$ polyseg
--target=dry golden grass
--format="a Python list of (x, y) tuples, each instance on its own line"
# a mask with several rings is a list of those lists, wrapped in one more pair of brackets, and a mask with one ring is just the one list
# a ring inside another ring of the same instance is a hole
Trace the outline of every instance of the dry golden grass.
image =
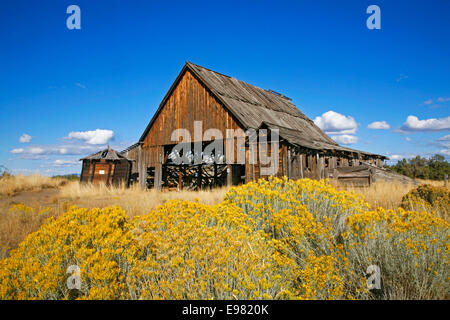
[[(41, 226), (45, 219), (51, 215), (56, 216), (67, 210), (68, 206), (57, 199), (50, 198), (58, 194), (58, 189), (67, 183), (66, 179), (49, 177), (36, 174), (32, 175), (0, 176), (0, 258), (6, 256), (10, 249), (14, 248), (30, 233), (35, 231)], [(23, 210), (10, 210), (18, 205), (22, 205)]]
[[(205, 204), (216, 204), (222, 201), (228, 188), (200, 191), (170, 191), (141, 190), (138, 184), (127, 189), (123, 186), (109, 187), (99, 184), (81, 184), (77, 181), (69, 182), (63, 179), (56, 179), (38, 175), (28, 176), (19, 175), (0, 179), (1, 192), (0, 203), (0, 258), (7, 256), (9, 251), (14, 248), (30, 233), (38, 230), (46, 218), (52, 216), (56, 217), (68, 210), (70, 206), (74, 205), (78, 207), (92, 208), (97, 207), (102, 208), (114, 205), (119, 205), (131, 216), (147, 214), (158, 206), (170, 200), (179, 200), (198, 201)], [(26, 210), (9, 210), (19, 204), (29, 208)], [(45, 210), (45, 214), (40, 213)]]
[(65, 184), (68, 180), (57, 178), (53, 178), (37, 174), (31, 175), (22, 175), (20, 174), (15, 176), (6, 176), (0, 177), (0, 196), (11, 196), (20, 192), (27, 191), (37, 191), (48, 188), (56, 188)]
[(5, 258), (10, 250), (16, 248), (19, 243), (29, 234), (35, 231), (37, 231), (44, 221), (51, 213), (51, 211), (47, 211), (41, 215), (42, 210), (44, 209), (39, 206), (35, 207), (26, 207), (30, 209), (16, 210), (12, 210), (14, 205), (9, 208), (2, 207), (0, 213), (0, 258)]
[[(114, 205), (121, 206), (129, 216), (144, 215), (169, 200), (178, 200), (198, 201), (205, 204), (216, 204), (222, 201), (228, 188), (199, 191), (167, 191), (141, 190), (137, 184), (127, 189), (123, 186), (115, 187), (108, 187), (104, 185), (81, 184), (77, 181), (68, 182), (63, 179), (56, 179), (37, 175), (27, 176), (19, 175), (0, 179), (0, 230), (0, 258), (5, 257), (11, 248), (15, 248), (28, 234), (37, 230), (48, 216), (57, 216), (66, 211), (72, 205), (79, 207), (92, 208), (97, 207), (102, 208)], [(341, 189), (351, 190), (363, 195), (368, 203), (374, 208), (381, 207), (388, 209), (395, 209), (400, 205), (402, 197), (415, 186), (398, 183), (377, 182), (369, 187), (337, 187)], [(21, 203), (32, 208), (34, 213), (24, 214), (11, 211), (10, 208), (17, 203)], [(443, 186), (443, 182), (427, 181), (420, 181), (437, 186)], [(43, 210), (48, 210), (44, 215), (37, 214)]]
[(194, 191), (168, 191), (142, 190), (138, 185), (134, 185), (129, 188), (123, 186), (111, 187), (100, 184), (81, 184), (78, 182), (71, 182), (61, 188), (59, 195), (60, 200), (73, 204), (79, 207), (93, 208), (98, 207), (102, 208), (113, 205), (119, 205), (131, 216), (147, 214), (158, 206), (170, 200), (179, 200), (198, 201), (205, 204), (216, 204), (222, 201), (225, 194), (228, 188), (219, 188), (210, 190)]
[[(386, 209), (396, 209), (400, 206), (403, 196), (407, 194), (411, 190), (417, 186), (410, 184), (404, 184), (399, 182), (395, 182), (379, 181), (367, 187), (338, 186), (338, 189), (344, 189), (349, 191), (353, 191), (357, 193), (362, 194), (367, 202), (374, 208), (382, 207)], [(445, 184), (441, 181), (421, 180), (420, 179), (419, 183), (424, 184), (430, 184), (434, 186), (442, 186)]]

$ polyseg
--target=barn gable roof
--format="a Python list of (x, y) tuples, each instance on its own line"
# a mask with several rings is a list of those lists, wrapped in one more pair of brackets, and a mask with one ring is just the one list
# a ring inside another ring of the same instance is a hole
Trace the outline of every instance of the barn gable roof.
[(112, 149), (108, 146), (109, 147), (105, 149), (90, 155), (79, 160), (99, 160), (103, 159), (108, 160), (129, 160), (128, 158)]
[(139, 141), (142, 142), (162, 108), (186, 70), (188, 70), (206, 86), (211, 92), (236, 119), (245, 130), (250, 128), (257, 129), (267, 124), (271, 129), (275, 128), (279, 129), (281, 137), (293, 144), (317, 150), (332, 150), (348, 152), (355, 152), (369, 155), (373, 154), (339, 146), (339, 145), (326, 134), (310, 119), (293, 104), (289, 98), (270, 90), (265, 90), (234, 78), (197, 65), (187, 61), (182, 70), (169, 90)]

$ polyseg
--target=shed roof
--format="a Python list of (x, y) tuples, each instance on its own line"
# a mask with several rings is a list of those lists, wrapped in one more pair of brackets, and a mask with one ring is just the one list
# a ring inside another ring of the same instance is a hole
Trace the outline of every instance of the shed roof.
[(128, 158), (123, 155), (112, 149), (108, 146), (109, 147), (105, 149), (97, 152), (81, 159), (79, 160), (99, 160), (103, 159), (108, 160), (129, 160)]

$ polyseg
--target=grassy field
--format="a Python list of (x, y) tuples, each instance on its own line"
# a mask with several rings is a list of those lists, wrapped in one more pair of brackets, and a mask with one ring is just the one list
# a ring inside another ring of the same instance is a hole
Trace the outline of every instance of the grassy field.
[(58, 178), (53, 178), (37, 174), (31, 175), (19, 175), (14, 176), (10, 175), (0, 176), (0, 197), (9, 196), (13, 196), (21, 192), (28, 191), (39, 191), (44, 189), (60, 187), (68, 183), (68, 179)]
[[(146, 253), (151, 242), (163, 260), (178, 261), (183, 250), (187, 250), (186, 243), (194, 242), (188, 252), (198, 260), (188, 259), (176, 267), (148, 259), (129, 262), (140, 270), (149, 268), (148, 262), (161, 273), (171, 275), (164, 282), (168, 287), (151, 283), (140, 285), (141, 273), (128, 270), (130, 279), (117, 283), (117, 289), (112, 292), (94, 285), (89, 289), (85, 288), (84, 298), (199, 298), (288, 298), (323, 299), (374, 298), (360, 286), (361, 279), (351, 272), (358, 269), (361, 277), (361, 260), (368, 264), (372, 258), (384, 264), (383, 255), (389, 256), (384, 272), (391, 273), (402, 265), (418, 261), (412, 270), (402, 269), (413, 274), (409, 280), (402, 274), (384, 278), (389, 288), (381, 298), (419, 298), (448, 299), (448, 288), (448, 268), (448, 223), (446, 215), (421, 206), (413, 207), (418, 211), (429, 210), (422, 213), (397, 210), (403, 198), (414, 186), (380, 182), (366, 188), (338, 187), (333, 188), (330, 184), (308, 180), (293, 182), (278, 180), (266, 185), (264, 181), (230, 189), (224, 188), (197, 192), (189, 191), (171, 192), (142, 190), (138, 187), (108, 187), (101, 185), (81, 185), (76, 181), (36, 176), (18, 176), (0, 179), (0, 257), (10, 265), (18, 261), (31, 261), (37, 256), (52, 255), (53, 245), (66, 232), (73, 234), (77, 229), (66, 230), (65, 219), (88, 221), (94, 231), (99, 226), (91, 220), (105, 214), (104, 225), (110, 223), (117, 227), (117, 218), (120, 222), (121, 235), (107, 240), (107, 246), (118, 239), (134, 245), (131, 233), (139, 229), (147, 244)], [(12, 298), (29, 298), (35, 296), (3, 291), (11, 287), (10, 273), (0, 269), (0, 296)], [(261, 256), (272, 256), (270, 267), (271, 280), (258, 275), (254, 267), (259, 265)], [(195, 271), (202, 265), (202, 275), (196, 283), (186, 283), (184, 276), (193, 260)], [(195, 250), (203, 250), (201, 246), (208, 247), (217, 266), (205, 265), (204, 256)], [(230, 250), (241, 253), (243, 257), (232, 261), (216, 261), (217, 256), (231, 254)], [(246, 280), (242, 282), (227, 278), (230, 267), (235, 268), (233, 274), (241, 272)], [(26, 236), (36, 231), (34, 237), (49, 239), (48, 244), (42, 243), (33, 251), (34, 238)], [(433, 254), (407, 251), (417, 246), (433, 247)], [(45, 299), (67, 298), (67, 293), (52, 293), (36, 297)], [(106, 260), (107, 265), (125, 260), (124, 255)], [(203, 287), (213, 279), (220, 290)], [(145, 275), (145, 279), (160, 279), (161, 274)], [(294, 275), (305, 280), (300, 285), (293, 279)], [(443, 187), (443, 182), (421, 181)], [(110, 273), (124, 272), (120, 265)], [(386, 231), (392, 221), (396, 221), (391, 232)], [(399, 250), (396, 244), (405, 243), (405, 249)], [(243, 242), (248, 244), (250, 252), (241, 247)], [(162, 220), (169, 224), (160, 231)], [(318, 237), (322, 239), (320, 243), (309, 240)], [(87, 255), (78, 250), (71, 255)], [(313, 275), (322, 270), (321, 279)], [(422, 232), (425, 228), (428, 236), (423, 239)], [(396, 283), (414, 281), (415, 285)], [(79, 211), (71, 206), (92, 210)], [(45, 223), (49, 217), (60, 218)], [(210, 248), (209, 241), (213, 241), (216, 245)], [(110, 232), (98, 230), (98, 235)], [(279, 277), (285, 278), (287, 282), (279, 281)], [(223, 276), (229, 280), (222, 283)], [(143, 250), (138, 246), (132, 250)], [(299, 242), (307, 234), (311, 235)], [(25, 267), (17, 265), (18, 270)], [(432, 277), (439, 272), (439, 277)], [(62, 279), (55, 279), (55, 284)]]
[[(59, 178), (55, 179), (39, 175), (24, 176), (19, 175), (0, 180), (0, 258), (5, 257), (10, 249), (15, 248), (29, 233), (37, 230), (47, 217), (52, 216), (56, 217), (65, 212), (73, 205), (85, 208), (103, 208), (115, 205), (120, 206), (131, 217), (148, 213), (153, 210), (159, 205), (171, 200), (179, 200), (198, 201), (204, 204), (214, 205), (220, 203), (229, 188), (222, 188), (197, 192), (193, 191), (168, 192), (151, 190), (145, 191), (136, 185), (129, 188), (121, 187), (108, 187), (104, 185), (81, 184), (77, 181), (70, 181)], [(367, 188), (353, 187), (340, 188), (338, 189), (353, 191), (364, 196), (365, 200), (374, 208), (381, 207), (388, 209), (395, 209), (400, 205), (402, 197), (412, 189), (412, 185), (397, 184), (380, 182)], [(44, 215), (18, 215), (11, 208), (19, 203), (27, 207), (29, 212), (37, 212), (46, 211)], [(431, 182), (435, 185), (443, 185), (443, 182)], [(431, 183), (428, 180), (422, 183)]]

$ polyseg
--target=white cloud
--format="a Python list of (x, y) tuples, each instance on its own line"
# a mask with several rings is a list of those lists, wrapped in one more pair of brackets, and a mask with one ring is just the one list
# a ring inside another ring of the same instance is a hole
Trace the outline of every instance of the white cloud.
[(425, 101), (424, 100), (424, 104), (428, 105), (432, 105), (433, 103), (435, 104), (431, 107), (435, 108), (440, 107), (440, 104), (445, 104), (445, 103), (450, 101), (450, 97), (438, 97), (438, 98), (434, 100), (433, 99), (429, 99)]
[(437, 119), (433, 118), (424, 120), (420, 120), (415, 116), (411, 115), (407, 117), (405, 122), (400, 129), (402, 131), (418, 131), (416, 132), (425, 131), (441, 131), (450, 130), (450, 116), (446, 118)]
[(438, 139), (440, 141), (450, 141), (450, 135), (445, 135), (447, 136), (444, 136)]
[(443, 149), (439, 151), (439, 153), (447, 156), (450, 157), (450, 149)]
[(440, 146), (441, 146), (445, 148), (450, 149), (450, 141), (446, 141), (441, 143), (440, 142)]
[(389, 164), (393, 164), (400, 160), (405, 159), (409, 159), (413, 158), (417, 156), (417, 154), (390, 154), (388, 151), (386, 154), (389, 159), (387, 162)]
[(37, 155), (46, 154), (47, 152), (47, 150), (41, 147), (31, 147), (27, 149), (29, 154)]
[(402, 81), (403, 80), (408, 78), (408, 76), (403, 74), (399, 74), (401, 75), (395, 80), (398, 82)]
[(68, 138), (72, 139), (76, 139), (84, 141), (89, 144), (94, 145), (100, 145), (108, 143), (114, 136), (114, 132), (111, 130), (97, 129), (95, 130), (87, 131), (71, 132), (69, 133)]
[(24, 134), (23, 133), (21, 137), (20, 135), (19, 142), (22, 143), (27, 143), (31, 142), (32, 138), (31, 136), (25, 133)]
[(332, 136), (330, 137), (338, 143), (348, 145), (352, 144), (356, 144), (358, 141), (358, 137), (351, 135), (343, 134), (345, 135)]
[(407, 137), (405, 137), (405, 139), (407, 142), (411, 142), (411, 138)]
[(370, 123), (368, 126), (369, 129), (380, 130), (385, 130), (390, 129), (390, 125), (385, 121), (377, 121)]
[(75, 160), (68, 160), (60, 159), (56, 159), (56, 160), (50, 163), (50, 165), (59, 167), (68, 166), (74, 166), (79, 164), (79, 162)]
[[(450, 135), (447, 135), (437, 139), (438, 143), (438, 145), (447, 149), (446, 153), (447, 152), (449, 152), (450, 148)], [(439, 151), (442, 152), (442, 151), (443, 150)]]
[(77, 82), (76, 81), (75, 85), (81, 88), (85, 89), (86, 87), (84, 84)]
[(103, 146), (83, 145), (71, 144), (73, 145), (69, 145), (53, 146), (32, 146), (25, 148), (19, 148), (13, 149), (9, 152), (13, 154), (18, 154), (28, 157), (33, 156), (33, 160), (38, 158), (35, 156), (54, 155), (82, 155), (91, 153), (99, 151)]
[(22, 148), (15, 148), (17, 149), (12, 149), (10, 152), (14, 154), (20, 154), (24, 152), (24, 149)]
[(340, 114), (331, 110), (330, 110), (315, 118), (314, 123), (320, 128), (328, 134), (339, 134), (337, 135), (346, 134), (352, 134), (356, 133), (357, 128), (357, 124), (353, 117)]
[(38, 174), (40, 173), (38, 169), (34, 169), (22, 168), (20, 169), (12, 169), (12, 173), (15, 174), (22, 174), (26, 175), (31, 174)]
[(405, 156), (396, 154), (391, 155), (387, 156), (391, 159), (389, 160), (403, 160), (401, 159), (406, 158)]

